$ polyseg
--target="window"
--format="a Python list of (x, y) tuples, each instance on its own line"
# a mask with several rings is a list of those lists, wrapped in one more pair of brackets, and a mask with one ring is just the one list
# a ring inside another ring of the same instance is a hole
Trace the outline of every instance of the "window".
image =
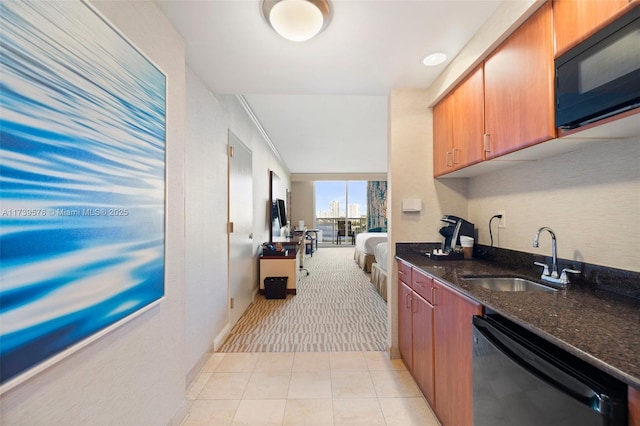
[(315, 228), (322, 230), (322, 238), (321, 243), (334, 243), (336, 240), (337, 224), (337, 220), (347, 218), (352, 222), (352, 230), (357, 233), (366, 231), (367, 221), (367, 181), (315, 181)]

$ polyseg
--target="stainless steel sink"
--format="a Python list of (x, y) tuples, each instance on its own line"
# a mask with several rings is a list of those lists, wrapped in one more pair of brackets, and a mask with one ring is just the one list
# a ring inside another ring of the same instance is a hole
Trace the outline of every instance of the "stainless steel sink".
[(552, 287), (529, 280), (524, 278), (508, 276), (492, 276), (472, 275), (462, 276), (464, 280), (487, 289), (498, 291), (541, 291), (554, 292), (558, 290)]

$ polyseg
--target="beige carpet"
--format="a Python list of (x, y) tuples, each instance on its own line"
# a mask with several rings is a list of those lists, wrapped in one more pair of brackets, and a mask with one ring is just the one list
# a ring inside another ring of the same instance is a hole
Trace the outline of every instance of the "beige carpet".
[(298, 274), (297, 295), (288, 295), (286, 299), (266, 299), (262, 296), (258, 296), (231, 331), (230, 335), (219, 351), (224, 352), (326, 352), (349, 351), (372, 351), (385, 350), (387, 334), (387, 305), (370, 283), (370, 274), (363, 272), (353, 260), (354, 247), (322, 247), (311, 257), (306, 255), (304, 265), (311, 275)]

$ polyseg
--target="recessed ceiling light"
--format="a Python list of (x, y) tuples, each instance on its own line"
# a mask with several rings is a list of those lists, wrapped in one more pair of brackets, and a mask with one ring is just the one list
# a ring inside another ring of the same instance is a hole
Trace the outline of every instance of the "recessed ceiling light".
[(436, 66), (442, 64), (447, 58), (446, 54), (441, 52), (436, 52), (438, 53), (433, 53), (426, 56), (423, 60), (423, 64), (426, 66)]

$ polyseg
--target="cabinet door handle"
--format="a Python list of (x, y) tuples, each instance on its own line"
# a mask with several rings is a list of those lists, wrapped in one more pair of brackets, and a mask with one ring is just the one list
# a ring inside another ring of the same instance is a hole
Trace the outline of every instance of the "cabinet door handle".
[(460, 150), (456, 148), (453, 151), (453, 164), (455, 165), (459, 164), (459, 158), (458, 154)]
[(406, 303), (406, 308), (412, 309), (411, 308), (411, 294), (407, 294), (406, 296), (406, 300), (405, 305)]
[(491, 152), (491, 137), (490, 133), (485, 133), (484, 136), (484, 151), (487, 152)]
[(437, 305), (436, 300), (436, 292), (437, 288), (436, 287), (432, 287), (431, 291), (432, 293), (432, 305), (435, 307)]
[(447, 151), (445, 159), (446, 167), (452, 167), (451, 156), (452, 153)]

